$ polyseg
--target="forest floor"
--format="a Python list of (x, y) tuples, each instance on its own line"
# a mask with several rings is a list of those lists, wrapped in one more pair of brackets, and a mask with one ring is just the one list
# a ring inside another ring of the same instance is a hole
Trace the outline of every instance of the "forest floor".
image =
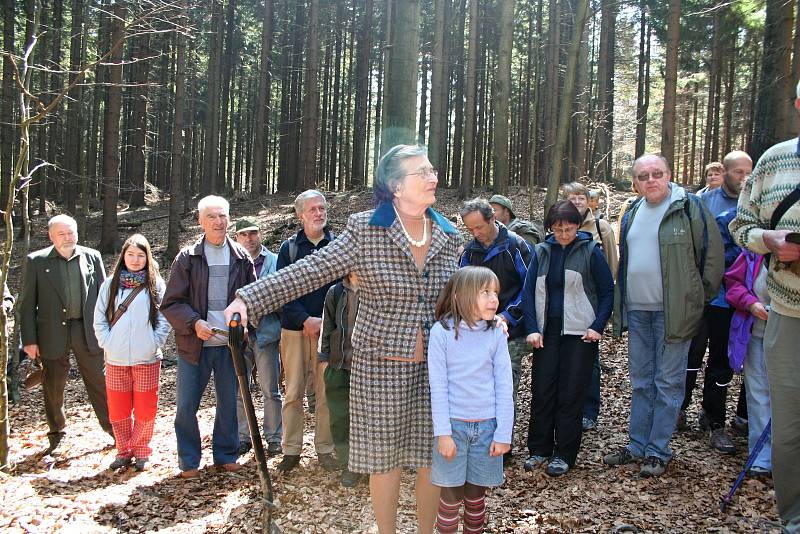
[[(67, 435), (63, 454), (56, 458), (44, 454), (47, 428), (43, 420), (41, 388), (22, 393), (21, 402), (10, 409), (12, 473), (0, 475), (0, 532), (21, 532), (260, 532), (261, 495), (256, 464), (252, 451), (240, 459), (245, 468), (236, 474), (218, 473), (211, 467), (210, 443), (214, 414), (213, 388), (207, 388), (198, 417), (203, 438), (203, 466), (199, 479), (187, 481), (178, 478), (174, 431), (176, 365), (172, 337), (162, 366), (161, 391), (150, 469), (140, 474), (129, 469), (114, 473), (106, 468), (115, 456), (108, 436), (99, 428), (77, 373), (70, 379), (66, 389)], [(602, 338), (602, 407), (598, 429), (585, 434), (576, 467), (563, 477), (550, 479), (541, 469), (528, 473), (523, 470), (529, 408), (530, 361), (525, 361), (515, 436), (513, 465), (507, 469), (505, 485), (488, 493), (488, 532), (556, 533), (561, 532), (779, 532), (772, 482), (746, 478), (725, 514), (720, 511), (720, 499), (727, 493), (747, 458), (747, 438), (734, 437), (738, 454), (726, 457), (710, 449), (706, 435), (697, 431), (676, 434), (671, 444), (676, 454), (665, 475), (651, 480), (638, 477), (638, 467), (607, 468), (600, 459), (607, 450), (626, 444), (631, 386), (627, 374), (627, 339)], [(349, 490), (338, 485), (338, 475), (321, 470), (313, 450), (313, 416), (307, 416), (302, 465), (283, 477), (274, 470), (279, 458), (268, 460), (276, 495), (276, 522), (285, 533), (376, 532), (366, 484)], [(276, 251), (280, 240), (296, 230), (290, 198), (274, 196), (267, 200), (234, 202), (231, 218), (257, 215), (270, 248)], [(342, 229), (349, 214), (371, 207), (368, 192), (331, 195), (329, 213), (332, 229)], [(403, 473), (398, 520), (399, 532), (415, 532), (412, 474)], [(139, 230), (151, 239), (157, 253), (166, 247), (166, 218), (143, 223)], [(120, 212), (120, 220), (142, 220), (166, 213), (166, 203), (154, 203), (147, 209)], [(455, 221), (459, 204), (453, 192), (441, 191), (436, 208)], [(45, 218), (36, 218), (31, 250), (47, 245)], [(194, 216), (186, 215), (183, 244), (191, 243), (200, 233)], [(18, 294), (21, 258), (18, 252), (12, 263), (9, 286)], [(91, 220), (84, 243), (92, 245), (99, 239), (99, 220)], [(527, 196), (521, 191), (512, 197), (521, 217), (527, 214)], [(740, 381), (736, 376), (729, 398), (729, 414), (733, 412)], [(614, 215), (624, 194), (613, 193), (610, 212)], [(696, 426), (697, 400), (689, 412), (689, 421)], [(260, 414), (261, 396), (255, 393), (256, 411)], [(534, 192), (537, 206), (541, 206), (541, 192)], [(162, 274), (168, 274), (168, 262), (162, 262)]]

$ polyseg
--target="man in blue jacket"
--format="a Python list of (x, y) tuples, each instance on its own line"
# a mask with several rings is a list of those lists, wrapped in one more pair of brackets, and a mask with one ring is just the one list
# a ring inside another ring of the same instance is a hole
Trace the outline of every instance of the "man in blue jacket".
[[(461, 218), (473, 238), (465, 247), (460, 259), (459, 266), (482, 266), (490, 269), (496, 274), (500, 282), (500, 288), (498, 314), (508, 327), (509, 351), (511, 358), (515, 405), (521, 370), (521, 363), (524, 356), (530, 352), (525, 342), (525, 330), (521, 305), (523, 286), (531, 259), (531, 251), (525, 239), (508, 229), (496, 220), (494, 209), (488, 201), (479, 198), (465, 202), (460, 212)], [(506, 456), (506, 462), (512, 457), (510, 451)]]
[[(317, 354), (325, 295), (332, 284), (326, 284), (318, 289), (283, 306), (281, 328), (281, 359), (285, 377), (285, 394), (282, 411), (284, 429), (283, 438), (283, 458), (277, 469), (286, 473), (298, 465), (302, 451), (303, 435), (303, 398), (308, 380), (313, 381), (316, 400), (315, 417), (316, 421), (314, 443), (320, 465), (331, 472), (339, 467), (333, 456), (334, 445), (330, 429), (330, 419), (321, 372)], [(281, 245), (277, 262), (278, 270), (322, 249), (333, 240), (333, 235), (327, 228), (327, 204), (323, 195), (317, 190), (307, 190), (297, 196), (295, 203), (296, 214), (303, 227)]]

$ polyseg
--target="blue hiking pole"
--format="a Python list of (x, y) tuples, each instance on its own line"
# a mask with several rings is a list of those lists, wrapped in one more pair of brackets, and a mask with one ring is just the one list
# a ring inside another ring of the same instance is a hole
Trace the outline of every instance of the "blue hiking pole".
[(763, 430), (752, 451), (748, 457), (744, 467), (726, 496), (722, 498), (720, 506), (721, 512), (725, 512), (727, 506), (731, 504), (733, 496), (737, 488), (739, 487), (758, 456), (767, 440), (770, 436), (771, 430), (771, 419), (770, 419)]

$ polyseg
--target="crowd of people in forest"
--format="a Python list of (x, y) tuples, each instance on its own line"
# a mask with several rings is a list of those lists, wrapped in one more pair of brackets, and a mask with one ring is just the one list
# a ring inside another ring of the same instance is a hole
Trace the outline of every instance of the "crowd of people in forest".
[[(399, 145), (385, 152), (374, 172), (375, 209), (351, 215), (338, 236), (328, 227), (326, 198), (312, 189), (298, 195), (293, 206), (302, 227), (273, 253), (264, 246), (257, 219), (240, 218), (231, 227), (229, 202), (218, 196), (203, 197), (197, 205), (202, 237), (176, 255), (165, 283), (145, 236), (128, 237), (108, 277), (98, 251), (79, 245), (75, 219), (63, 214), (47, 221), (51, 247), (30, 254), (17, 308), (23, 351), (40, 365), (50, 454), (58, 455), (65, 438), (64, 390), (73, 353), (99, 424), (114, 440), (117, 453), (109, 468), (147, 470), (157, 409), (162, 350), (172, 329), (178, 354), (175, 429), (180, 478), (200, 477), (202, 440), (196, 413), (213, 374), (216, 411), (210, 452), (217, 470), (234, 472), (242, 468), (237, 459), (252, 448), (228, 343), (228, 323), (236, 312), (248, 327), (245, 356), (263, 396), (263, 434), (269, 456), (283, 455), (276, 469), (285, 474), (301, 464), (305, 404), (314, 416), (314, 448), (321, 468), (339, 473), (345, 488), (367, 480), (379, 532), (395, 532), (401, 468), (416, 470), (416, 506), (420, 532), (457, 532), (462, 504), (464, 533), (483, 531), (486, 489), (502, 484), (509, 463), (523, 358), (532, 353), (530, 415), (523, 468), (562, 477), (577, 463), (583, 433), (597, 428), (601, 402), (599, 341), (611, 321), (614, 336), (627, 330), (631, 394), (627, 445), (602, 456), (608, 466), (638, 463), (640, 477), (663, 476), (674, 454), (669, 445), (674, 432), (685, 430), (698, 370), (706, 369), (698, 425), (718, 453), (736, 453), (727, 428), (747, 433), (750, 452), (756, 456), (749, 475), (773, 478), (779, 511), (789, 532), (800, 532), (800, 352), (800, 144), (796, 138), (770, 148), (756, 164), (739, 149), (706, 167), (707, 184), (698, 196), (673, 182), (668, 160), (657, 154), (642, 154), (631, 166), (631, 181), (637, 194), (622, 205), (617, 230), (591, 206), (596, 194), (581, 183), (566, 183), (541, 224), (516, 218), (512, 201), (501, 195), (465, 201), (459, 215), (471, 238), (467, 243), (448, 219), (434, 210), (438, 177), (423, 146)], [(745, 373), (737, 410), (728, 423), (727, 390), (734, 373)], [(3, 302), (9, 310), (15, 299), (6, 289)]]

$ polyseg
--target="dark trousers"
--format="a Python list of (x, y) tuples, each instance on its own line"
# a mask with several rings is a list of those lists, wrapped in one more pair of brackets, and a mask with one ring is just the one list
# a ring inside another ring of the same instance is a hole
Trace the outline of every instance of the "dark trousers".
[(534, 350), (532, 369), (532, 386), (531, 409), (527, 445), (531, 455), (549, 456), (554, 455), (562, 457), (570, 467), (574, 465), (580, 445), (582, 432), (581, 418), (586, 394), (598, 348), (598, 343), (585, 343), (577, 335), (561, 335), (561, 321), (549, 317), (544, 335), (543, 348)]
[(587, 390), (583, 410), (583, 417), (596, 422), (598, 419), (601, 401), (601, 372), (599, 352), (598, 350), (593, 366), (590, 383)]
[(347, 469), (349, 456), (349, 418), (350, 371), (345, 369), (337, 369), (329, 365), (325, 368), (324, 375), (325, 388), (328, 407), (330, 414), (330, 429), (338, 462), (343, 469)]
[[(104, 372), (104, 359), (102, 353), (91, 353), (86, 342), (83, 323), (80, 319), (68, 321), (69, 347), (74, 354), (91, 404), (101, 426), (108, 434), (113, 435), (112, 428), (109, 421)], [(46, 417), (49, 429), (48, 435), (52, 436), (63, 433), (66, 423), (64, 408), (64, 392), (70, 367), (69, 350), (59, 357), (45, 354), (41, 357), (43, 368), (42, 382)]]
[(712, 429), (725, 427), (725, 406), (727, 394), (727, 387), (732, 378), (733, 372), (730, 366), (727, 353), (730, 325), (734, 310), (710, 305), (705, 308), (702, 327), (692, 341), (689, 349), (684, 401), (680, 410), (686, 410), (691, 403), (692, 392), (696, 384), (698, 370), (702, 365), (707, 345), (709, 354), (705, 369), (705, 377), (703, 389), (702, 406)]

